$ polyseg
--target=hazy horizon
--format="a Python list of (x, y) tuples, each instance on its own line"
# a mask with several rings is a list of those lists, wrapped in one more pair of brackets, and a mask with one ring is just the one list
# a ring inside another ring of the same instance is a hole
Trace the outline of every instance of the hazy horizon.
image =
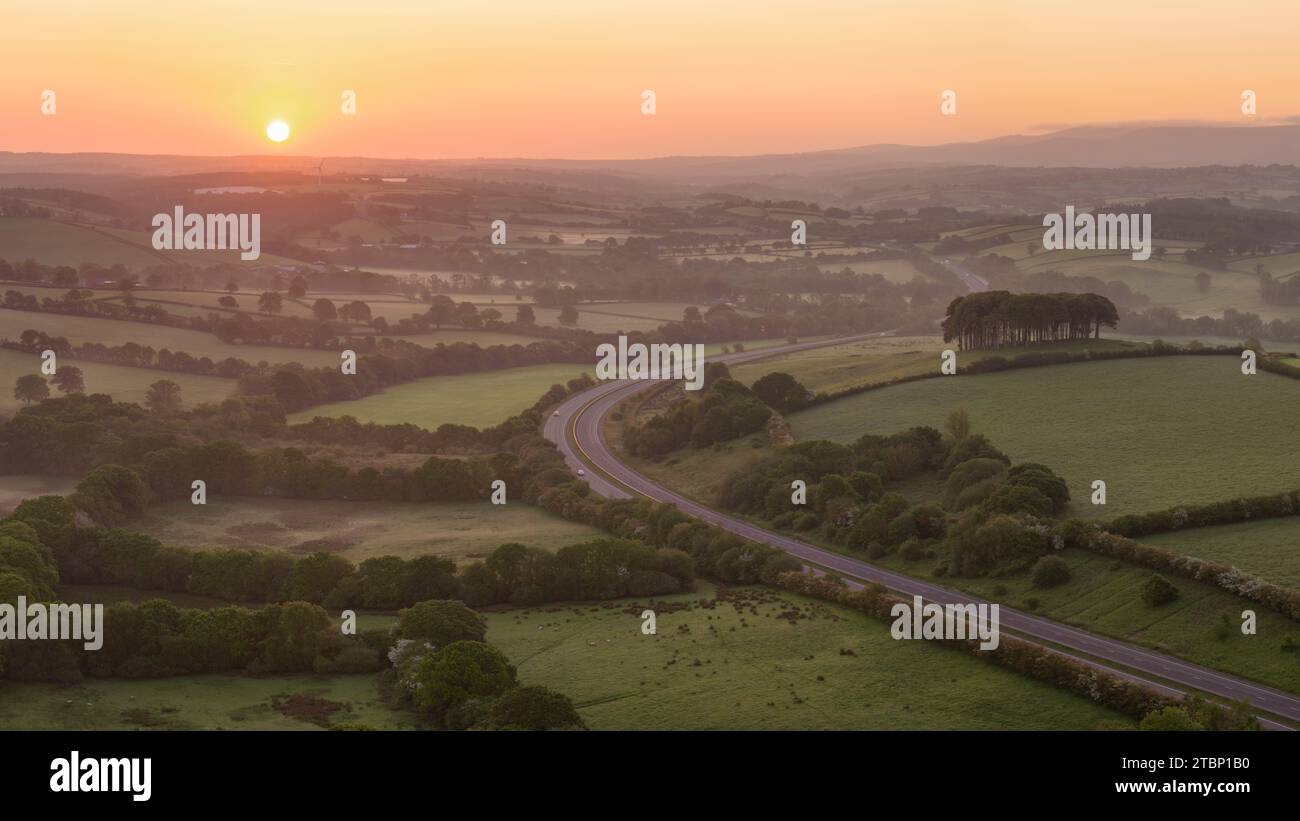
[[(269, 8), (243, 0), (212, 8), (171, 6), (144, 0), (128, 16), (85, 0), (53, 4), (16, 0), (0, 41), (13, 67), (0, 78), (0, 104), (8, 113), (2, 149), (19, 152), (169, 154), (190, 156), (295, 155), (407, 159), (550, 158), (612, 160), (683, 156), (746, 156), (808, 152), (884, 144), (931, 146), (1099, 123), (1181, 121), (1277, 123), (1300, 111), (1288, 37), (1300, 22), (1300, 7), (1271, 0), (1245, 15), (1192, 14), (1221, 7), (1218, 3), (1128, 5), (1112, 0), (1077, 9), (1006, 0), (987, 4), (818, 1), (791, 10), (783, 4), (659, 4), (629, 16), (620, 7), (587, 2), (546, 9), (512, 1), (485, 9), (463, 2), (432, 8), (407, 0), (375, 0), (361, 12), (340, 2)], [(277, 146), (264, 130), (275, 119), (288, 123), (291, 136)], [(1258, 95), (1257, 117), (1240, 114), (1240, 94), (1248, 88)], [(657, 96), (654, 116), (641, 114), (641, 93), (649, 88)], [(940, 114), (941, 93), (956, 91), (956, 115)], [(339, 111), (343, 91), (356, 92), (356, 114)], [(57, 113), (42, 114), (42, 93), (56, 92)], [(1257, 25), (1266, 10), (1272, 24)]]

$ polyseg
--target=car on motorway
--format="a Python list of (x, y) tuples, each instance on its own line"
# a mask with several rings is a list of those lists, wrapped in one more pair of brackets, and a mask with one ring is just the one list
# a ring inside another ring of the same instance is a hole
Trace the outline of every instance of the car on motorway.
[(558, 417), (561, 415), (560, 414), (559, 410), (557, 410), (553, 412), (553, 417)]

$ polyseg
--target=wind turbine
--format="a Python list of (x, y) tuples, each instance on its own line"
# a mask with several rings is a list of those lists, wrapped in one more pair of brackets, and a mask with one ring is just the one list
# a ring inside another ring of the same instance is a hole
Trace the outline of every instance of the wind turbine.
[(325, 160), (322, 158), (319, 164), (314, 168), (317, 170), (318, 178), (318, 185), (322, 185), (323, 167)]

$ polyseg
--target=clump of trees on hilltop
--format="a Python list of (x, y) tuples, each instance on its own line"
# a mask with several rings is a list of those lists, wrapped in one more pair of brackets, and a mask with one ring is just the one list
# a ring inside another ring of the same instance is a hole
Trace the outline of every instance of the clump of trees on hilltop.
[(961, 349), (983, 349), (1022, 346), (1067, 340), (1099, 338), (1101, 326), (1115, 328), (1118, 322), (1118, 311), (1110, 299), (1094, 293), (1014, 294), (1008, 291), (986, 291), (955, 298), (949, 305), (942, 325), (944, 341), (957, 341)]

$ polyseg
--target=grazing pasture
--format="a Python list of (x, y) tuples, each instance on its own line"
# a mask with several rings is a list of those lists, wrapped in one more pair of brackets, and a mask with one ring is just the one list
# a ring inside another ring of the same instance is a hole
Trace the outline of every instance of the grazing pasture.
[[(961, 652), (920, 641), (894, 641), (887, 624), (860, 613), (791, 594), (759, 588), (714, 589), (700, 581), (701, 591), (649, 600), (564, 605), (489, 614), (488, 640), (509, 656), (523, 683), (552, 687), (571, 696), (589, 728), (598, 729), (1090, 729), (1107, 720), (1125, 719), (1082, 698), (1008, 671)], [(643, 635), (640, 614), (647, 608), (657, 611), (656, 635)]]

